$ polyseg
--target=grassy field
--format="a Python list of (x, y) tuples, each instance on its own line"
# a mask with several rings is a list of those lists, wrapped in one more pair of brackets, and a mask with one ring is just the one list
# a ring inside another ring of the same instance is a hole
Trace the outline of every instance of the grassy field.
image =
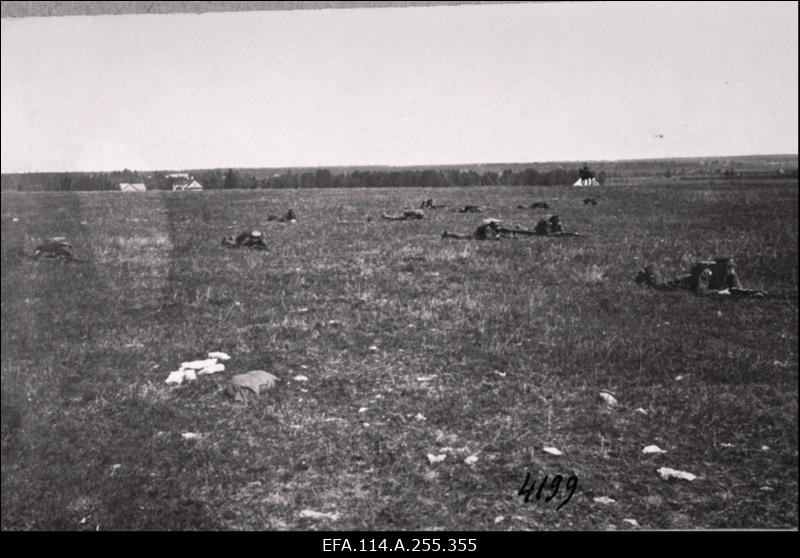
[[(191, 193), (2, 194), (2, 529), (471, 530), (794, 528), (798, 527), (798, 367), (797, 300), (734, 300), (639, 289), (631, 279), (648, 262), (656, 262), (667, 277), (686, 273), (693, 260), (722, 254), (735, 256), (744, 286), (775, 292), (797, 292), (798, 182), (681, 183), (600, 189), (516, 188), (243, 191)], [(440, 239), (441, 231), (471, 232), (484, 216), (531, 228), (541, 213), (516, 206), (545, 200), (581, 238), (530, 238), (485, 242)], [(281, 379), (276, 388), (246, 406), (221, 393), (227, 377), (253, 369), (269, 370)], [(179, 386), (165, 385), (168, 372), (215, 349), (230, 353), (227, 371)], [(87, 265), (16, 259), (17, 248), (32, 249), (39, 237), (66, 235)], [(433, 196), (437, 203), (484, 205), (482, 215), (430, 209), (423, 221), (391, 222), (378, 218)], [(552, 502), (518, 495), (528, 472), (535, 481), (558, 474), (578, 477), (577, 489), (567, 504), (564, 483)], [(263, 230), (272, 248), (266, 253), (221, 248), (222, 236), (254, 228)], [(691, 472), (697, 480), (661, 480), (660, 466)], [(291, 207), (299, 213), (294, 226), (265, 220)], [(620, 404), (610, 408), (598, 394), (609, 390)], [(667, 452), (643, 455), (642, 448), (653, 443)], [(598, 207), (582, 205), (587, 194), (601, 197)], [(304, 509), (330, 515), (304, 518)], [(447, 457), (431, 464), (428, 453)]]

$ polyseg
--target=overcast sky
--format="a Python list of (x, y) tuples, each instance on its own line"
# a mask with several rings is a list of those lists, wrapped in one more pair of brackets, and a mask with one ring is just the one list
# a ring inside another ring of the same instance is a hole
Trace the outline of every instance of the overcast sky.
[(629, 3), (601, 2), (266, 12), (2, 19), (2, 172), (176, 169), (257, 166), (409, 165), (491, 162), (522, 162), (787, 153), (798, 153), (798, 4), (794, 2)]

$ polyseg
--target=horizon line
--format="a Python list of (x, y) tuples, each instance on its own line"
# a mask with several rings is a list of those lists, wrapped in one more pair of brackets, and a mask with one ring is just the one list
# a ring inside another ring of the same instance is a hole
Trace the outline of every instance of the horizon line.
[(646, 157), (638, 158), (604, 159), (562, 159), (558, 160), (503, 162), (478, 162), (407, 164), (402, 165), (377, 163), (369, 164), (304, 165), (232, 166), (228, 165), (212, 167), (168, 167), (141, 169), (127, 168), (80, 170), (37, 170), (15, 171), (0, 171), (0, 175), (21, 174), (51, 174), (106, 173), (121, 172), (126, 170), (137, 173), (180, 170), (209, 171), (224, 169), (238, 170), (243, 169), (316, 169), (361, 168), (375, 167), (405, 169), (403, 168), (436, 167), (526, 165), (563, 164), (580, 162), (585, 164), (598, 163), (618, 163), (644, 161), (664, 161), (714, 159), (730, 159), (760, 157), (800, 157), (799, 153), (755, 153), (744, 155), (709, 155), (687, 156)]

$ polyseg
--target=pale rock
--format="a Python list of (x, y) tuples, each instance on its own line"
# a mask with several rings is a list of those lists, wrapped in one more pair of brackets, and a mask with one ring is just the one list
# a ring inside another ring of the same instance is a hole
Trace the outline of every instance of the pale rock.
[(209, 358), (209, 359), (193, 361), (183, 362), (181, 365), (181, 369), (189, 369), (200, 370), (213, 365), (217, 363), (217, 359), (213, 358)]
[(673, 478), (683, 480), (690, 481), (694, 481), (697, 477), (693, 474), (683, 471), (676, 470), (671, 468), (662, 467), (657, 470), (663, 480), (669, 480)]
[(618, 401), (610, 394), (606, 392), (600, 392), (600, 396), (605, 402), (607, 404), (610, 406), (614, 406), (618, 405)]
[(656, 445), (648, 445), (642, 449), (642, 453), (649, 454), (667, 453), (667, 451), (662, 449)]
[(225, 370), (225, 365), (221, 363), (216, 363), (209, 366), (203, 368), (197, 371), (197, 374), (203, 375), (212, 374), (217, 372), (221, 372)]
[(431, 464), (439, 463), (443, 461), (447, 458), (446, 454), (435, 455), (431, 453), (429, 453), (428, 455), (427, 453), (427, 458)]
[(613, 499), (605, 496), (600, 496), (602, 497), (594, 497), (593, 500), (594, 502), (604, 504), (609, 504), (617, 502)]
[(336, 521), (340, 518), (340, 513), (319, 512), (312, 510), (302, 510), (299, 514), (300, 518), (317, 519), (326, 519)]
[(164, 381), (169, 384), (181, 384), (184, 380), (185, 374), (185, 370), (180, 370), (176, 371), (169, 372), (168, 378)]
[(231, 357), (227, 354), (223, 352), (217, 351), (215, 352), (209, 352), (208, 355), (209, 359), (215, 359), (223, 361), (228, 361)]

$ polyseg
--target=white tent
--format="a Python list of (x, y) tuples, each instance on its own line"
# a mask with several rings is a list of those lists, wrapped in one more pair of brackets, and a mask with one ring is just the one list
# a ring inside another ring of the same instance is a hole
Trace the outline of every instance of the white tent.
[(125, 192), (142, 192), (146, 191), (146, 187), (144, 183), (120, 183), (119, 188), (120, 186), (120, 191)]
[(596, 186), (600, 186), (600, 183), (593, 176), (591, 179), (587, 179), (583, 180), (579, 178), (572, 186), (579, 187)]
[(185, 180), (180, 181), (173, 184), (173, 191), (202, 191), (203, 189), (202, 185), (198, 182), (193, 179), (191, 181)]

